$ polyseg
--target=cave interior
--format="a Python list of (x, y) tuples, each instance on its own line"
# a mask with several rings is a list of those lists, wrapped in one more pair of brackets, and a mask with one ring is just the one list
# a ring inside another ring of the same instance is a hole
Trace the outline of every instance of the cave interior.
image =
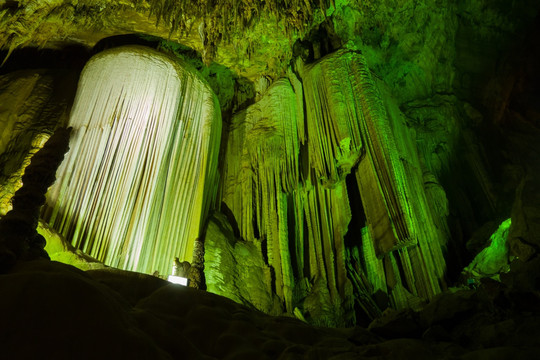
[[(44, 358), (239, 359), (479, 359), (536, 358), (540, 342), (540, 67), (540, 4), (536, 1), (362, 0), (225, 0), (0, 0), (0, 199), (0, 344), (8, 359)], [(169, 283), (170, 275), (185, 279), (187, 287)]]

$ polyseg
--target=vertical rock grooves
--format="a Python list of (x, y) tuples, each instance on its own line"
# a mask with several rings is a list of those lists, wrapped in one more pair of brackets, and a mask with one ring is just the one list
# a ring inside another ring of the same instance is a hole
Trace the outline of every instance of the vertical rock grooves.
[[(381, 93), (385, 88), (383, 83), (374, 79), (363, 57), (355, 52), (339, 51), (309, 67), (303, 76), (307, 110), (308, 142), (317, 144), (326, 143), (322, 146), (310, 146), (311, 165), (319, 176), (320, 183), (343, 184), (345, 175), (355, 166), (356, 177), (369, 231), (362, 238), (363, 258), (361, 262), (367, 267), (370, 286), (374, 292), (381, 287), (379, 280), (374, 280), (373, 271), (378, 268), (378, 277), (386, 277), (394, 307), (410, 306), (411, 298), (429, 298), (441, 291), (445, 266), (442, 251), (447, 234), (438, 229), (425, 193), (420, 162), (412, 140), (412, 135), (403, 123), (402, 117), (389, 92)], [(328, 208), (335, 214), (341, 209), (349, 209), (348, 196), (343, 196), (341, 201)], [(334, 249), (338, 254), (343, 248), (342, 239), (344, 234), (333, 238)], [(336, 268), (340, 269), (340, 256), (335, 259)], [(374, 252), (366, 249), (371, 243), (374, 247)], [(340, 228), (345, 229), (348, 223), (348, 218)], [(326, 165), (317, 163), (321, 158)], [(340, 186), (331, 185), (334, 189)]]
[(306, 103), (306, 117), (310, 159), (310, 165), (315, 171), (317, 179), (332, 185), (341, 180), (343, 174), (347, 174), (356, 163), (361, 155), (363, 145), (361, 123), (362, 110), (357, 98), (358, 92), (355, 75), (351, 66), (351, 57), (347, 53), (340, 52), (312, 65), (307, 68), (303, 77), (304, 91)]
[(199, 237), (204, 218), (216, 193), (217, 163), (221, 125), (219, 108), (216, 97), (195, 71), (156, 51), (142, 47), (130, 46), (104, 51), (90, 60), (83, 71), (69, 124), (74, 129), (71, 141), (71, 150), (58, 172), (58, 180), (49, 192), (44, 218), (78, 248), (109, 265), (135, 271), (169, 273), (174, 257), (191, 262), (194, 242)]
[(275, 287), (277, 294), (285, 301), (287, 310), (292, 311), (292, 290), (294, 285), (289, 248), (289, 231), (287, 219), (288, 213), (293, 210), (288, 208), (290, 194), (297, 189), (299, 181), (299, 166), (298, 162), (300, 145), (297, 122), (298, 106), (295, 93), (289, 80), (283, 79), (273, 84), (261, 100), (233, 118), (229, 140), (223, 176), (224, 180), (223, 201), (236, 217), (242, 238), (252, 241), (255, 237), (255, 226), (258, 231), (258, 236), (266, 241), (268, 265), (272, 267), (275, 273)]
[[(273, 288), (287, 312), (293, 313), (297, 307), (310, 321), (324, 325), (344, 325), (351, 322), (354, 297), (370, 318), (381, 313), (373, 297), (378, 292), (388, 293), (392, 307), (401, 308), (430, 297), (441, 291), (445, 266), (442, 254), (446, 234), (435, 225), (440, 219), (435, 219), (424, 189), (424, 176), (414, 143), (414, 136), (403, 123), (403, 117), (383, 83), (373, 78), (363, 57), (358, 53), (342, 50), (300, 70), (301, 83), (290, 71), (289, 78), (274, 83), (260, 101), (234, 117), (226, 150), (223, 180), (223, 208), (228, 208), (243, 240), (262, 244), (262, 256), (273, 273)], [(352, 186), (358, 186), (366, 223), (351, 223), (352, 216), (345, 177), (349, 174), (353, 176)], [(219, 250), (212, 250), (204, 260), (215, 271), (219, 268)], [(363, 228), (358, 237), (345, 240), (349, 226)], [(211, 280), (215, 274), (208, 272), (205, 277)]]

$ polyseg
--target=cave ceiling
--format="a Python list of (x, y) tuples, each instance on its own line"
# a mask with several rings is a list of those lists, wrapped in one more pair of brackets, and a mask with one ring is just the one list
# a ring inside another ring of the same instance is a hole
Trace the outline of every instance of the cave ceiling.
[(335, 7), (327, 1), (227, 1), (186, 1), (124, 0), (120, 1), (102, 0), (31, 0), (11, 1), (0, 1), (0, 45), (8, 54), (23, 47), (60, 50), (70, 46), (94, 47), (101, 39), (128, 34), (143, 34), (157, 37), (181, 44), (199, 52), (206, 63), (213, 61), (231, 69), (239, 75), (254, 80), (263, 75), (276, 77), (282, 74), (292, 55), (292, 45), (295, 40), (303, 36), (312, 28), (327, 20), (326, 13), (330, 15)]
[[(343, 46), (361, 49), (375, 72), (391, 84), (397, 96), (407, 101), (441, 92), (467, 90), (465, 96), (473, 96), (495, 71), (497, 58), (521, 41), (528, 31), (538, 11), (538, 3), (527, 0), (509, 3), (502, 1), (491, 2), (485, 1), (465, 2), (391, 0), (377, 1), (324, 0), (271, 0), (267, 1), (237, 0), (216, 1), (204, 0), (0, 0), (0, 47), (4, 61), (16, 50), (26, 48), (61, 50), (75, 45), (90, 49), (103, 40), (111, 37), (134, 34), (157, 37), (172, 44), (180, 44), (197, 52), (207, 65), (213, 61), (254, 82), (263, 77), (275, 80), (284, 75), (292, 57), (302, 55), (302, 40), (308, 40), (311, 53), (305, 56), (311, 60)], [(406, 83), (417, 76), (423, 84)]]

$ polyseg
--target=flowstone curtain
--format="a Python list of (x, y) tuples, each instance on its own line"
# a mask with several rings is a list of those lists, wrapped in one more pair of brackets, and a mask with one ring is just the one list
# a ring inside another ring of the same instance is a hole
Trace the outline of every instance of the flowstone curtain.
[(135, 271), (169, 273), (174, 257), (191, 262), (194, 242), (199, 237), (205, 216), (216, 192), (217, 162), (221, 130), (221, 116), (216, 96), (194, 69), (152, 49), (134, 46), (106, 50), (92, 58), (83, 70), (69, 124), (73, 129), (69, 153), (57, 173), (57, 182), (49, 191), (43, 217), (78, 248), (109, 265)]

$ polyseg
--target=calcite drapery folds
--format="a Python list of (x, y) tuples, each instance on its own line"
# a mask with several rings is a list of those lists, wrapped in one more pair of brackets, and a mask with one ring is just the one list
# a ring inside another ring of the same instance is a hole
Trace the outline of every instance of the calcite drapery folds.
[(309, 67), (304, 78), (304, 92), (306, 99), (307, 114), (306, 118), (310, 148), (310, 161), (319, 179), (326, 180), (333, 184), (343, 178), (359, 160), (363, 149), (366, 155), (359, 168), (359, 185), (365, 190), (361, 192), (368, 222), (376, 240), (376, 250), (380, 257), (389, 251), (416, 242), (413, 238), (408, 220), (411, 216), (405, 200), (405, 186), (404, 174), (392, 130), (376, 85), (371, 78), (369, 69), (361, 57), (353, 53), (339, 52)]
[(57, 174), (58, 180), (49, 192), (44, 218), (78, 248), (110, 265), (135, 271), (169, 273), (174, 258), (191, 261), (194, 243), (199, 236), (204, 219), (216, 192), (217, 166), (221, 127), (220, 112), (215, 95), (194, 69), (152, 49), (133, 46), (107, 50), (93, 57), (83, 71), (69, 123), (73, 130), (69, 153)]
[[(222, 186), (223, 209), (230, 212), (230, 220), (237, 223), (239, 236), (246, 241), (261, 244), (262, 257), (272, 272), (273, 290), (281, 301), (284, 310), (290, 313), (300, 311), (317, 324), (343, 325), (350, 322), (354, 296), (370, 317), (380, 312), (373, 298), (374, 294), (381, 291), (388, 294), (394, 307), (400, 308), (420, 299), (433, 297), (444, 286), (442, 248), (446, 241), (444, 232), (437, 230), (425, 189), (423, 173), (411, 134), (382, 82), (373, 78), (363, 57), (359, 53), (343, 50), (327, 56), (314, 64), (297, 69), (299, 77), (290, 72), (288, 77), (273, 84), (259, 102), (233, 117), (227, 146)], [(217, 275), (220, 249), (206, 249), (207, 280), (214, 285), (213, 277)], [(353, 191), (360, 194), (357, 203), (351, 203)], [(351, 206), (362, 209), (360, 213), (351, 211)], [(223, 289), (209, 289), (227, 295)]]
[(276, 292), (283, 298), (287, 299), (287, 309), (292, 311), (291, 306), (293, 279), (288, 243), (289, 231), (286, 220), (288, 204), (287, 192), (291, 192), (297, 187), (299, 176), (298, 158), (300, 145), (296, 118), (298, 110), (294, 91), (289, 81), (284, 79), (275, 83), (260, 101), (234, 117), (227, 147), (228, 158), (225, 163), (224, 174), (225, 182), (222, 199), (236, 217), (242, 238), (252, 240), (257, 232), (263, 234), (266, 240), (268, 263), (276, 273)]

